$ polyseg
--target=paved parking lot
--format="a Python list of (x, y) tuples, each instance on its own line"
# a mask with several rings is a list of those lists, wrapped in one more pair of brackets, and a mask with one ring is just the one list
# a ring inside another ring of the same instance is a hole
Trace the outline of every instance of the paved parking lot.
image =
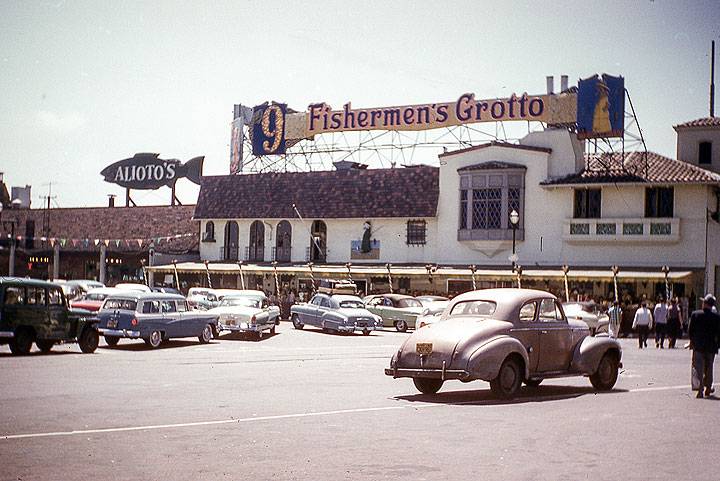
[(0, 480), (136, 479), (297, 479), (302, 480), (375, 479), (525, 479), (529, 480), (632, 479), (720, 479), (717, 445), (720, 402), (695, 399), (689, 388), (690, 350), (637, 350), (634, 340), (623, 340), (625, 368), (613, 393), (596, 394), (585, 377), (546, 381), (537, 389), (524, 389), (520, 398), (507, 403), (492, 399), (487, 382), (448, 382), (437, 396), (419, 395), (409, 380), (394, 380), (382, 374), (392, 354), (408, 335), (387, 331), (366, 337), (330, 335), (309, 329), (297, 331), (284, 322), (276, 335), (257, 342), (226, 336), (205, 346), (193, 339), (171, 341), (158, 350), (149, 350), (142, 341), (123, 341), (114, 349), (102, 344), (94, 355), (81, 354), (76, 344), (56, 347), (50, 355), (11, 356), (6, 345), (1, 347)]

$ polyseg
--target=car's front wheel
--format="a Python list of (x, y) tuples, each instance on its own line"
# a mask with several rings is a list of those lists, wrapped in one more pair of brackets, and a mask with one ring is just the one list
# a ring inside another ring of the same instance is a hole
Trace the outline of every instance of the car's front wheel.
[(25, 328), (21, 328), (16, 332), (14, 337), (10, 340), (10, 349), (13, 355), (27, 355), (30, 353), (34, 339), (34, 334), (32, 330)]
[(397, 320), (399, 321), (395, 321), (395, 327), (398, 332), (406, 332), (408, 328), (408, 325), (406, 321), (402, 320)]
[(505, 360), (501, 366), (497, 377), (490, 382), (491, 391), (498, 397), (508, 399), (515, 397), (521, 385), (523, 377), (520, 364), (516, 359), (511, 357)]
[(292, 317), (292, 321), (294, 328), (299, 330), (303, 329), (304, 325), (299, 321), (299, 317), (297, 314), (293, 314)]
[(203, 328), (203, 330), (201, 333), (198, 337), (199, 342), (203, 344), (206, 344), (210, 342), (213, 337), (212, 325), (208, 324)]
[(591, 384), (598, 390), (604, 391), (612, 389), (617, 381), (619, 368), (619, 363), (615, 354), (609, 352), (604, 354), (599, 364), (596, 372), (590, 376)]
[(99, 344), (99, 333), (95, 328), (87, 326), (82, 332), (78, 340), (79, 346), (83, 353), (93, 353), (97, 348)]
[(413, 382), (415, 386), (421, 393), (426, 394), (434, 394), (438, 392), (442, 386), (444, 381), (440, 379), (422, 378), (413, 378)]

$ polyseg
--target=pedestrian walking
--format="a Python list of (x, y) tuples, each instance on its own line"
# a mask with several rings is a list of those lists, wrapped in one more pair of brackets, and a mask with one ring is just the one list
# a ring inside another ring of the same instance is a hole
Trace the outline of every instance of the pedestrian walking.
[(612, 305), (608, 311), (609, 323), (609, 335), (611, 338), (615, 338), (619, 337), (619, 333), (621, 324), (622, 316), (622, 310), (617, 300), (615, 300)]
[(632, 328), (637, 329), (638, 335), (639, 348), (647, 347), (647, 340), (650, 328), (652, 325), (652, 315), (650, 311), (647, 307), (647, 301), (643, 299), (639, 308), (636, 310), (633, 321)]
[(668, 308), (664, 298), (660, 297), (654, 308), (653, 315), (654, 313), (655, 337), (656, 348), (664, 349), (665, 338), (667, 331), (667, 316)]
[(712, 310), (716, 303), (716, 298), (711, 294), (707, 294), (703, 299), (702, 309), (693, 312), (690, 317), (688, 332), (693, 353), (692, 357), (691, 380), (692, 389), (697, 391), (697, 397), (702, 399), (704, 387), (704, 396), (709, 396), (714, 392), (713, 383), (713, 370), (714, 358), (718, 351), (720, 332), (720, 316)]
[(672, 349), (675, 348), (676, 342), (677, 339), (682, 337), (682, 328), (683, 324), (682, 315), (682, 311), (677, 298), (673, 298), (667, 312), (667, 332), (669, 340), (668, 347)]

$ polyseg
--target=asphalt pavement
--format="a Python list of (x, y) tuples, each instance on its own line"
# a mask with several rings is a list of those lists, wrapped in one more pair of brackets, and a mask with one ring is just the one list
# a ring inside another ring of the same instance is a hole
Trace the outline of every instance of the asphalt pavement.
[(418, 481), (443, 479), (582, 480), (720, 480), (717, 447), (720, 405), (715, 398), (698, 400), (689, 389), (690, 350), (638, 349), (635, 339), (622, 339), (624, 368), (614, 391), (596, 394), (586, 377), (547, 380), (537, 389), (524, 388), (519, 398), (511, 401), (494, 400), (486, 382), (447, 382), (436, 396), (419, 395), (410, 380), (386, 377), (382, 371), (407, 335), (389, 331), (353, 336), (332, 335), (308, 328), (300, 332), (283, 322), (275, 335), (257, 342), (230, 335), (203, 346), (194, 339), (170, 341), (153, 351), (141, 341), (122, 340), (114, 349), (102, 344), (94, 354), (81, 354), (76, 344), (56, 346), (50, 354), (33, 353), (26, 357), (11, 356), (7, 346), (0, 346), (0, 480), (210, 480), (223, 479), (290, 480), (397, 479)]

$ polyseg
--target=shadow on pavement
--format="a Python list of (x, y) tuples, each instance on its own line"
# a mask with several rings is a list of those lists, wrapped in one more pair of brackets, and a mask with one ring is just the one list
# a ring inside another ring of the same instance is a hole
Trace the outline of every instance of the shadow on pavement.
[(271, 334), (270, 332), (263, 332), (262, 338), (253, 337), (252, 333), (238, 332), (229, 332), (213, 339), (213, 340), (217, 341), (221, 340), (222, 341), (244, 341), (259, 342), (267, 340), (274, 337), (280, 333)]
[(83, 354), (78, 347), (78, 352), (64, 351), (59, 351), (51, 350), (50, 352), (44, 353), (38, 350), (37, 351), (33, 350), (29, 354), (25, 355), (15, 355), (9, 352), (0, 353), (0, 358), (11, 357), (24, 358), (30, 357), (51, 356), (76, 355)]
[[(196, 340), (184, 340), (170, 339), (172, 340), (163, 341), (158, 348), (152, 348), (143, 342), (122, 343), (122, 339), (116, 346), (103, 345), (98, 347), (98, 349), (104, 349), (122, 351), (148, 351), (168, 349), (202, 345), (201, 343)], [(210, 344), (213, 344), (212, 340)]]
[(586, 395), (603, 395), (627, 392), (627, 390), (620, 389), (604, 392), (598, 392), (593, 387), (563, 386), (548, 385), (531, 388), (523, 387), (516, 398), (510, 400), (500, 399), (494, 396), (489, 389), (481, 389), (460, 391), (442, 392), (432, 395), (420, 394), (396, 396), (392, 399), (416, 402), (435, 404), (491, 405), (506, 404), (517, 404), (533, 402), (542, 402), (576, 398)]

